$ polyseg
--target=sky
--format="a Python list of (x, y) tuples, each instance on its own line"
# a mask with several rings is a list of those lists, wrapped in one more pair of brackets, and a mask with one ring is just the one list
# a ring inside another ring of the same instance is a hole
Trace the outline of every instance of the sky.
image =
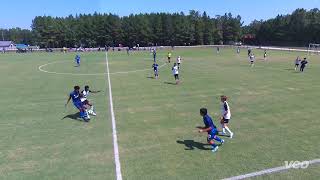
[(42, 15), (64, 17), (71, 14), (90, 13), (98, 12), (103, 13), (113, 13), (121, 16), (125, 16), (130, 14), (158, 12), (183, 12), (187, 13), (191, 10), (205, 11), (211, 16), (220, 15), (231, 12), (234, 15), (240, 15), (245, 25), (246, 25), (256, 19), (259, 20), (263, 19), (264, 20), (275, 17), (279, 14), (289, 14), (298, 8), (312, 9), (313, 8), (320, 8), (320, 0), (119, 0), (121, 1), (113, 0), (43, 0), (13, 1), (7, 1), (7, 0), (0, 3), (0, 28), (8, 28), (17, 27), (29, 29), (35, 16), (44, 16)]

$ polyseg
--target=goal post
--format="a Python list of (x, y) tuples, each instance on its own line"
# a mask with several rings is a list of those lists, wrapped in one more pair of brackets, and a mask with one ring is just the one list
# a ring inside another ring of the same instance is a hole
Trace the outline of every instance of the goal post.
[(318, 44), (310, 43), (308, 49), (308, 55), (314, 55), (315, 54), (320, 55), (320, 44)]

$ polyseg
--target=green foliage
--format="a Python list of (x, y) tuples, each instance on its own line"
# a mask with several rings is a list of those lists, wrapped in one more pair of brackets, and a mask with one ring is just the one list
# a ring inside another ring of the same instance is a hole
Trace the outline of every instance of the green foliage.
[[(33, 20), (32, 29), (35, 35), (35, 42), (43, 47), (61, 47), (65, 46), (69, 47), (80, 46), (86, 47), (109, 46), (116, 46), (120, 44), (132, 47), (139, 43), (141, 46), (156, 45), (195, 45), (212, 44), (219, 41), (235, 41), (240, 39), (241, 25), (240, 20), (240, 16), (233, 18), (231, 14), (218, 21), (223, 24), (223, 29), (217, 30), (217, 19), (209, 17), (205, 11), (201, 16), (200, 12), (192, 10), (188, 16), (183, 13), (162, 13), (140, 14), (121, 17), (111, 14), (101, 14), (97, 13), (85, 15), (81, 14), (75, 17), (71, 16), (64, 18), (55, 18), (44, 16), (38, 16)], [(223, 36), (220, 34), (226, 34)]]
[(273, 45), (306, 45), (311, 42), (320, 43), (320, 39), (319, 35), (320, 29), (320, 10), (316, 8), (309, 11), (303, 9), (298, 9), (294, 11), (291, 15), (279, 15), (275, 18), (264, 21), (254, 21), (248, 26), (243, 28), (246, 33), (254, 34), (256, 37), (256, 44)]

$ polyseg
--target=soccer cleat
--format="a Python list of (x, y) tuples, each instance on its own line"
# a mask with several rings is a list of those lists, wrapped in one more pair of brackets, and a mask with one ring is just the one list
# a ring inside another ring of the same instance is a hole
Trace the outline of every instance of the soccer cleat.
[(215, 152), (217, 151), (219, 147), (217, 146), (210, 151)]
[(86, 117), (85, 117), (82, 119), (86, 122), (89, 122), (90, 120), (90, 118)]
[(221, 144), (224, 144), (225, 141), (222, 139), (221, 140)]
[(92, 110), (91, 115), (96, 116), (97, 114), (93, 111)]
[(231, 133), (230, 136), (231, 140), (233, 137), (233, 133)]

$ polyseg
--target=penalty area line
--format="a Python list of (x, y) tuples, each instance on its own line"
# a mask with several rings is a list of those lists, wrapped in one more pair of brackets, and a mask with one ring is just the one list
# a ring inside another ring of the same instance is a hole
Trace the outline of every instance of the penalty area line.
[(119, 150), (117, 136), (116, 123), (114, 111), (112, 95), (112, 90), (110, 76), (109, 66), (108, 59), (108, 55), (106, 51), (106, 56), (105, 60), (106, 62), (106, 66), (107, 74), (106, 72), (108, 85), (109, 91), (109, 99), (110, 109), (112, 124), (113, 146), (114, 144), (114, 157), (116, 173), (116, 180), (122, 180), (121, 168), (120, 161)]
[[(263, 170), (250, 173), (242, 175), (227, 178), (221, 179), (224, 180), (240, 180), (255, 177), (259, 176), (264, 175), (270, 174), (277, 173), (284, 171), (290, 170), (291, 169), (295, 169), (292, 167), (280, 166), (278, 167), (272, 168)], [(308, 161), (309, 163), (309, 165), (318, 164), (320, 164), (320, 159), (316, 159)]]

